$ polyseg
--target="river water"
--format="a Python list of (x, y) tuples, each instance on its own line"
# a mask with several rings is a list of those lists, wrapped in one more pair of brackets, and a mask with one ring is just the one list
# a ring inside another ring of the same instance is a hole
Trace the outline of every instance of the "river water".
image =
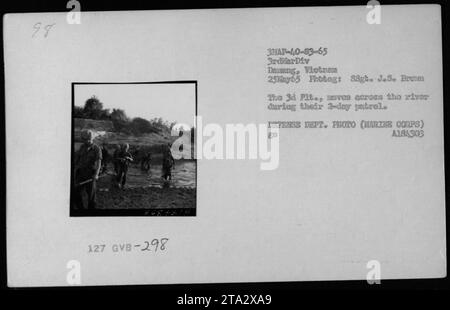
[[(129, 167), (127, 178), (126, 186), (133, 188), (134, 187), (163, 186), (164, 182), (162, 178), (162, 169), (161, 164), (153, 164), (148, 172), (141, 170), (139, 165), (134, 165), (134, 164)], [(196, 187), (196, 161), (176, 161), (175, 167), (172, 171), (172, 181), (169, 186), (178, 187)], [(107, 168), (109, 174), (113, 174), (113, 165), (110, 163)]]

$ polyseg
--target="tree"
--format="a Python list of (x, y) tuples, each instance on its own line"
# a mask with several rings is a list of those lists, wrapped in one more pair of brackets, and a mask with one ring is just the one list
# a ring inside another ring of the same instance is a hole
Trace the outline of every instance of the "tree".
[(74, 106), (73, 115), (74, 118), (85, 118), (84, 111), (84, 109), (82, 107)]
[(169, 128), (171, 131), (176, 124), (177, 126), (177, 122), (175, 121), (173, 122), (171, 122), (168, 127), (169, 127)]
[(141, 134), (146, 133), (157, 132), (158, 130), (147, 120), (142, 118), (136, 117), (131, 121), (131, 127), (133, 132), (138, 135)]
[(111, 120), (116, 121), (122, 121), (126, 122), (129, 121), (129, 120), (124, 110), (118, 109), (113, 109), (113, 110), (110, 115)]
[(104, 120), (110, 120), (111, 118), (111, 114), (109, 110), (110, 109), (104, 109), (100, 111), (98, 117), (99, 115), (99, 119)]
[(84, 113), (86, 117), (93, 119), (100, 119), (102, 114), (103, 109), (103, 105), (100, 101), (96, 96), (92, 96), (92, 97), (87, 100), (86, 100), (84, 108)]
[(125, 133), (130, 134), (131, 134), (129, 120), (124, 110), (118, 109), (113, 109), (109, 116), (113, 123), (113, 125), (116, 131)]

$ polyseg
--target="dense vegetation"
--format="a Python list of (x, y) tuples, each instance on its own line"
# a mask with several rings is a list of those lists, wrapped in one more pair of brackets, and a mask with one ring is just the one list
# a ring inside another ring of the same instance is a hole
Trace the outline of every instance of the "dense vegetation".
[(111, 111), (108, 109), (103, 109), (103, 104), (97, 97), (93, 96), (86, 101), (84, 107), (75, 106), (74, 109), (73, 114), (75, 118), (79, 118), (99, 120), (107, 120), (112, 121), (115, 131), (127, 134), (132, 134), (137, 136), (149, 133), (155, 133), (170, 132), (172, 128), (176, 123), (176, 122), (169, 123), (161, 118), (156, 118), (149, 120), (143, 118), (137, 117), (130, 119), (122, 109), (114, 109)]

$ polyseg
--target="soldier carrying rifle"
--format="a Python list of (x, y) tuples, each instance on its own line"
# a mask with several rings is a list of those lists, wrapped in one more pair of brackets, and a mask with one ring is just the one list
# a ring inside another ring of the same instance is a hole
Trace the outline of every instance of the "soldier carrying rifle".
[(125, 186), (127, 176), (128, 168), (129, 164), (134, 161), (133, 160), (132, 156), (129, 151), (129, 144), (125, 143), (120, 150), (116, 153), (115, 154), (115, 160), (117, 168), (117, 180), (116, 178), (119, 188), (124, 188)]
[(163, 178), (165, 182), (173, 180), (172, 179), (172, 169), (173, 169), (175, 165), (175, 161), (172, 155), (170, 143), (162, 146), (163, 159), (162, 166), (162, 178)]
[(100, 170), (101, 168), (102, 154), (100, 147), (93, 143), (94, 136), (92, 131), (88, 130), (81, 131), (81, 138), (83, 142), (79, 150), (75, 153), (74, 160), (74, 180), (75, 178), (74, 197), (73, 201), (75, 209), (86, 209), (83, 203), (83, 193), (87, 193), (87, 209), (95, 209), (96, 205), (96, 184), (99, 177)]

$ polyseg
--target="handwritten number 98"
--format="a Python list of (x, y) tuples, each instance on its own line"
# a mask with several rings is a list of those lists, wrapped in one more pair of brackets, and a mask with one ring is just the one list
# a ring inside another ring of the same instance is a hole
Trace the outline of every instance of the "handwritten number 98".
[(41, 22), (37, 22), (39, 23), (34, 24), (33, 29), (34, 27), (34, 31), (32, 35), (32, 37), (33, 39), (42, 28), (44, 32), (43, 36), (46, 38), (48, 36), (49, 32), (51, 29), (55, 24), (56, 23), (44, 25), (43, 26)]

